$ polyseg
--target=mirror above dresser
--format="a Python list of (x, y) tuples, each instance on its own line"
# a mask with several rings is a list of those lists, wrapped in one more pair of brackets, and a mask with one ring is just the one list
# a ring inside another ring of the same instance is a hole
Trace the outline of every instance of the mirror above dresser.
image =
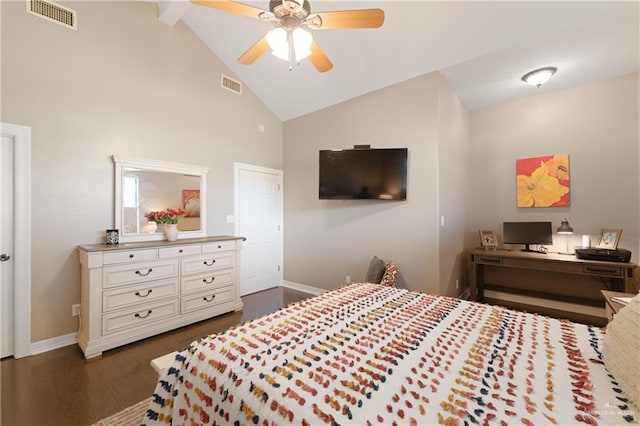
[(187, 215), (178, 221), (179, 238), (206, 237), (206, 182), (208, 167), (199, 166), (165, 161), (144, 159), (114, 155), (113, 159), (115, 168), (115, 228), (119, 229), (121, 242), (164, 240), (164, 235), (155, 222), (148, 220), (145, 215), (152, 212), (181, 207), (187, 209)]

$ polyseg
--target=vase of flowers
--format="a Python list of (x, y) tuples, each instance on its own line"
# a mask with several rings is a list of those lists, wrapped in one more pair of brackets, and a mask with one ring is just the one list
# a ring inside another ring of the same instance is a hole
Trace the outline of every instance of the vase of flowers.
[[(153, 211), (145, 214), (145, 218), (150, 221), (154, 221), (158, 226), (158, 228), (163, 228), (167, 241), (177, 241), (178, 231), (177, 225), (180, 218), (186, 217), (186, 210), (180, 206), (176, 209), (167, 208), (165, 211)], [(157, 228), (156, 232), (158, 232)]]
[(164, 233), (164, 224), (160, 222), (159, 215), (160, 212), (152, 211), (150, 212), (149, 212), (144, 215), (148, 222), (153, 222), (156, 226), (155, 232), (158, 233)]
[(166, 224), (165, 227), (164, 231), (167, 241), (175, 241), (177, 240), (178, 232), (177, 224)]

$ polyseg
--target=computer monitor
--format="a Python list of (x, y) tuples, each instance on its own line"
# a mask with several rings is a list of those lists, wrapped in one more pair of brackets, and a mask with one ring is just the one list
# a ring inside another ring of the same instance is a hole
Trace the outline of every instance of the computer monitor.
[(542, 252), (539, 250), (532, 250), (529, 245), (544, 245), (553, 243), (552, 234), (552, 222), (503, 222), (503, 239), (505, 244), (524, 244), (525, 248), (521, 251), (532, 252)]

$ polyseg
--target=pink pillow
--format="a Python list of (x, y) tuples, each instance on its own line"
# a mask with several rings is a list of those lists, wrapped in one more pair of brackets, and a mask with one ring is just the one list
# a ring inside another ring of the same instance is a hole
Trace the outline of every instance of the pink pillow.
[(395, 287), (396, 283), (396, 279), (399, 273), (399, 269), (397, 265), (391, 261), (385, 261), (385, 271), (380, 284), (388, 286)]

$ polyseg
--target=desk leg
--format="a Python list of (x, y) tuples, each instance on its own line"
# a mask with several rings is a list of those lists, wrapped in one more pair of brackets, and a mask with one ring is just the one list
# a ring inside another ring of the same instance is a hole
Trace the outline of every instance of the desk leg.
[(640, 289), (640, 281), (637, 276), (636, 268), (627, 268), (624, 272), (624, 288), (623, 292), (634, 294), (638, 293)]
[(470, 296), (472, 301), (478, 301), (479, 295), (480, 286), (480, 282), (482, 278), (482, 265), (476, 263), (473, 255), (471, 256), (472, 266), (471, 270), (470, 291)]

